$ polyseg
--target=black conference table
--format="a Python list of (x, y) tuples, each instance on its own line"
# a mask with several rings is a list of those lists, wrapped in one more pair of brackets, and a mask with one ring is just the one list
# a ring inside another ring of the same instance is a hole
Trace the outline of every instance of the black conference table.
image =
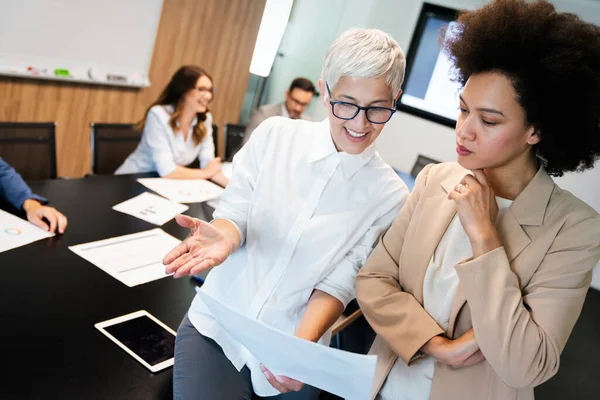
[[(190, 278), (174, 279), (169, 277), (130, 288), (69, 250), (70, 246), (156, 228), (154, 225), (111, 209), (115, 205), (147, 190), (131, 176), (92, 176), (82, 179), (29, 182), (34, 192), (52, 199), (50, 203), (68, 216), (69, 224), (66, 233), (0, 254), (0, 277), (1, 357), (3, 364), (1, 376), (0, 399), (172, 399), (172, 368), (153, 374), (111, 342), (93, 327), (95, 323), (142, 309), (146, 310), (176, 331), (193, 298), (197, 281)], [(202, 203), (192, 204), (186, 214), (206, 220), (212, 216), (212, 208)], [(161, 228), (179, 239), (186, 238), (187, 232), (172, 220)]]
[[(70, 246), (156, 228), (156, 226), (128, 215), (111, 210), (113, 205), (147, 191), (135, 180), (140, 176), (92, 176), (82, 179), (28, 182), (34, 191), (51, 199), (51, 204), (65, 213), (70, 221), (65, 234), (0, 253), (0, 279), (1, 357), (4, 364), (0, 373), (0, 399), (172, 399), (172, 368), (153, 374), (116, 346), (94, 328), (95, 323), (142, 309), (146, 310), (175, 330), (188, 308), (195, 293), (196, 280), (166, 278), (129, 288), (69, 250)], [(580, 400), (597, 399), (600, 389), (600, 291), (590, 290), (580, 318), (561, 358), (561, 368), (556, 376), (536, 389), (536, 399), (547, 400), (576, 399)], [(186, 214), (206, 220), (210, 220), (213, 210), (208, 204), (191, 204)], [(186, 238), (187, 232), (172, 220), (161, 228), (179, 239)], [(368, 327), (363, 320), (350, 326), (347, 330), (361, 336)], [(322, 399), (336, 398), (324, 393)]]

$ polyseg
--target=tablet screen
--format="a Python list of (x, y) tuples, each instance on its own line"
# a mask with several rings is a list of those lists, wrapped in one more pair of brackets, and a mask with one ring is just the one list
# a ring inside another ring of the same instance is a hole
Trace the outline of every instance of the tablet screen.
[(147, 316), (141, 316), (136, 318), (105, 327), (104, 330), (114, 337), (149, 364), (153, 366), (174, 357), (175, 336)]

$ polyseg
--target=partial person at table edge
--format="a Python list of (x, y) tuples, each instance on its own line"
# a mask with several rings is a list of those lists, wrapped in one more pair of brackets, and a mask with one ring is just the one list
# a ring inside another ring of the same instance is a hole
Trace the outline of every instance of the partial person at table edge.
[(24, 211), (28, 221), (46, 231), (53, 232), (64, 233), (68, 223), (67, 217), (53, 207), (47, 206), (48, 200), (38, 195), (34, 194), (17, 171), (0, 157), (0, 197), (16, 209)]
[[(134, 151), (115, 172), (115, 174), (127, 174), (157, 172), (161, 177), (173, 179), (202, 179), (211, 180), (225, 187), (229, 179), (223, 174), (221, 159), (215, 157), (215, 146), (212, 133), (212, 116), (208, 107), (214, 96), (213, 80), (207, 72), (198, 66), (185, 65), (178, 69), (158, 98), (147, 110), (143, 119), (137, 123), (136, 128), (143, 131), (140, 143)], [(197, 158), (201, 168), (188, 168)]]

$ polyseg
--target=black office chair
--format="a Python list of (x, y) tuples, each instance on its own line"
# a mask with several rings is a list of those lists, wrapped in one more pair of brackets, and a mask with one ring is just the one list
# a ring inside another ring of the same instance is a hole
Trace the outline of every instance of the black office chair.
[(35, 123), (13, 122), (0, 122), (0, 157), (16, 169), (25, 180), (55, 179), (57, 176), (56, 157), (55, 130), (56, 124), (53, 122)]
[(224, 131), (225, 137), (225, 156), (224, 161), (231, 162), (235, 154), (239, 151), (243, 144), (245, 133), (246, 125), (226, 123)]
[(212, 133), (215, 151), (215, 157), (218, 157), (219, 155), (219, 151), (218, 143), (219, 145), (218, 138), (218, 132), (219, 130), (217, 125), (213, 124), (212, 127)]
[(355, 298), (348, 305), (338, 320), (332, 327), (332, 338), (330, 346), (343, 350), (361, 354), (366, 354), (374, 341), (376, 335), (364, 317), (362, 311), (359, 307), (358, 303)]
[(97, 123), (91, 122), (92, 168), (93, 174), (114, 174), (115, 171), (136, 148), (140, 141), (142, 132), (134, 130), (134, 124), (110, 123)]
[(413, 166), (410, 174), (415, 178), (426, 165), (433, 163), (436, 164), (441, 162), (422, 155), (420, 154), (419, 154)]
[[(212, 134), (215, 150), (215, 157), (219, 157), (218, 156), (218, 126), (214, 124), (212, 126)], [(200, 163), (198, 158), (197, 158), (189, 164), (185, 166), (188, 168), (200, 168)]]

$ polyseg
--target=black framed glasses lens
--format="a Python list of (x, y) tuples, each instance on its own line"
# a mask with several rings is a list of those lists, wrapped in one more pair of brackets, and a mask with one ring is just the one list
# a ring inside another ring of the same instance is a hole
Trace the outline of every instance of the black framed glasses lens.
[(357, 115), (360, 110), (356, 105), (349, 103), (332, 103), (334, 117), (335, 116), (342, 119), (353, 119)]
[[(359, 113), (361, 108), (355, 104), (342, 102), (332, 103), (332, 113), (338, 118), (346, 120), (353, 119)], [(395, 111), (394, 110), (382, 107), (368, 107), (366, 110), (366, 117), (371, 123), (378, 124), (387, 123)]]
[(382, 108), (376, 107), (375, 108), (371, 108), (367, 110), (367, 119), (371, 122), (377, 124), (387, 123), (395, 111), (386, 108)]

